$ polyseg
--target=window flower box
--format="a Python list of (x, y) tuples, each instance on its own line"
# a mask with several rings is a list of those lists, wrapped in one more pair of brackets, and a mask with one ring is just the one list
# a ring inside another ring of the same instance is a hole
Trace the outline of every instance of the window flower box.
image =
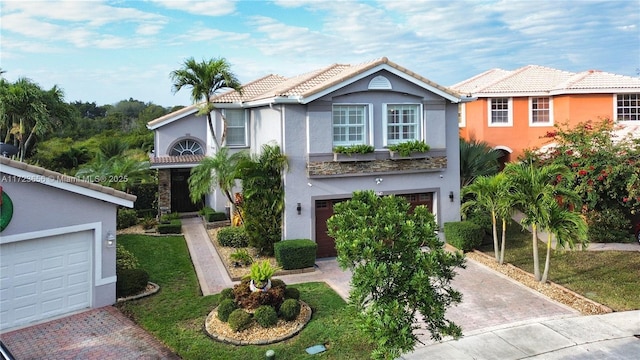
[(376, 159), (376, 155), (374, 151), (374, 147), (370, 145), (353, 145), (351, 146), (338, 146), (333, 149), (334, 161), (339, 162), (372, 161)]
[(394, 160), (415, 159), (424, 159), (429, 157), (428, 152), (431, 148), (423, 141), (416, 140), (392, 145), (391, 144), (388, 148), (390, 156), (390, 159)]
[(392, 160), (417, 160), (430, 158), (430, 157), (427, 152), (411, 152), (411, 153), (407, 155), (403, 155), (399, 152), (394, 151), (390, 150), (389, 153), (389, 158)]

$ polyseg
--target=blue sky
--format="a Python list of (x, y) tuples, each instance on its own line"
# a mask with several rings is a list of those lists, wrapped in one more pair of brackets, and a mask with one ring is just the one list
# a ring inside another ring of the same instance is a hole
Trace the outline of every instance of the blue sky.
[(534, 64), (575, 72), (593, 69), (637, 77), (640, 67), (640, 0), (613, 1), (571, 0), (419, 1), (415, 0), (359, 1), (312, 0), (244, 1), (223, 0), (207, 1), (28, 1), (2, 0), (0, 4), (0, 65), (7, 80), (14, 81), (20, 77), (28, 77), (47, 89), (56, 84), (65, 91), (67, 101), (88, 101), (103, 105), (130, 98), (165, 106), (191, 104), (188, 89), (173, 95), (169, 73), (180, 67), (185, 58), (206, 59), (217, 57), (226, 58), (241, 81), (247, 82), (271, 73), (292, 76), (337, 63), (363, 63), (383, 56), (441, 85), (449, 86), (492, 68), (512, 70), (525, 65)]

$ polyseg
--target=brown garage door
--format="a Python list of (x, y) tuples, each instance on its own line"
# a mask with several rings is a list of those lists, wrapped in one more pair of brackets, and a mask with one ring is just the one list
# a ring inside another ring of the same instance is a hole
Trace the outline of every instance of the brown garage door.
[[(348, 199), (334, 199), (332, 200), (316, 200), (315, 205), (316, 244), (318, 244), (317, 253), (317, 258), (333, 257), (338, 256), (335, 247), (335, 240), (327, 234), (327, 226), (326, 222), (333, 214), (333, 206), (338, 203)], [(403, 194), (398, 196), (403, 196), (410, 202), (412, 211), (417, 205), (426, 205), (429, 211), (433, 212), (433, 193), (415, 193), (413, 194)]]

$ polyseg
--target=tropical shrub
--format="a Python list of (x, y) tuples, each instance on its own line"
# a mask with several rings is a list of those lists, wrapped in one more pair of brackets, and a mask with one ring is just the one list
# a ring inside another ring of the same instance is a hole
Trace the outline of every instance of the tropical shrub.
[(221, 321), (226, 322), (230, 319), (229, 318), (230, 314), (238, 308), (234, 301), (230, 299), (225, 299), (220, 302), (220, 303), (217, 310), (217, 316)]
[(601, 242), (605, 243), (614, 242), (619, 242), (628, 237), (628, 233), (627, 229), (631, 227), (631, 224), (626, 215), (620, 209), (614, 208), (606, 208), (598, 212), (594, 210), (586, 213), (586, 219), (588, 226), (588, 238), (593, 242)]
[(138, 219), (136, 211), (132, 209), (128, 209), (120, 208), (117, 212), (117, 229), (124, 229), (136, 225), (138, 221)]
[(301, 307), (300, 303), (297, 299), (289, 298), (284, 301), (280, 307), (279, 313), (282, 318), (287, 321), (291, 321), (296, 319), (300, 313)]
[(239, 265), (250, 265), (253, 263), (253, 259), (249, 253), (246, 249), (238, 249), (238, 250), (230, 254), (230, 258)]
[(248, 328), (252, 321), (252, 316), (246, 311), (242, 309), (236, 309), (229, 315), (228, 319), (228, 323), (231, 329), (236, 332), (240, 331), (244, 329)]
[(265, 286), (268, 280), (277, 272), (278, 268), (272, 266), (268, 260), (264, 260), (260, 262), (253, 263), (250, 270), (250, 274), (246, 276), (251, 279), (257, 288), (261, 288)]
[(139, 267), (139, 263), (135, 255), (128, 250), (122, 245), (116, 242), (116, 273), (119, 273), (123, 270), (134, 269)]
[(116, 291), (117, 297), (125, 297), (137, 294), (145, 290), (149, 280), (149, 274), (145, 270), (136, 268), (134, 269), (123, 269), (117, 274)]
[(240, 226), (241, 227), (225, 227), (220, 229), (217, 234), (217, 238), (220, 245), (228, 247), (241, 248), (247, 247), (249, 244), (249, 239), (246, 232), (244, 227)]
[(255, 310), (253, 317), (258, 324), (264, 328), (272, 327), (276, 324), (278, 320), (278, 316), (275, 309), (271, 306), (266, 305), (262, 305)]

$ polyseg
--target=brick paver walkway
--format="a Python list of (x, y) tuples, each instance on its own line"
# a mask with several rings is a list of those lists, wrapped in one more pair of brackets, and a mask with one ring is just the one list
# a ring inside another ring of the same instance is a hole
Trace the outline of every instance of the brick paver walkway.
[(64, 360), (70, 359), (79, 360), (98, 360), (181, 359), (161, 343), (126, 317), (117, 309), (111, 306), (90, 310), (60, 319), (1, 334), (0, 338), (17, 360), (39, 359)]

